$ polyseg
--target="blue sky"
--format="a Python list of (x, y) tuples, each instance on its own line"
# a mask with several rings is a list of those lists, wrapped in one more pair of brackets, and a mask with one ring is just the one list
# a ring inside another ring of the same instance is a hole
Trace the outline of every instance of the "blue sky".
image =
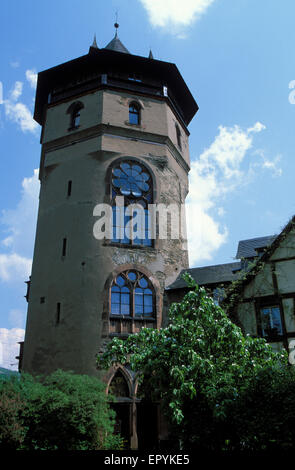
[(176, 64), (199, 105), (200, 109), (190, 125), (190, 152), (192, 165), (188, 209), (191, 266), (201, 266), (234, 261), (238, 240), (279, 233), (295, 211), (294, 192), (294, 176), (295, 172), (294, 143), (295, 106), (292, 102), (290, 85), (295, 78), (294, 52), (295, 36), (294, 20), (295, 4), (293, 0), (181, 0), (53, 0), (14, 2), (3, 0), (1, 4), (1, 26), (0, 33), (1, 55), (0, 138), (1, 142), (0, 173), (0, 366), (13, 367), (16, 341), (23, 338), (26, 317), (25, 284), (29, 274), (33, 249), (39, 186), (37, 175), (40, 155), (40, 128), (32, 119), (37, 72), (86, 54), (96, 32), (98, 47), (104, 47), (114, 36), (115, 13), (118, 11), (119, 37), (132, 54), (147, 56), (151, 47), (155, 58)]

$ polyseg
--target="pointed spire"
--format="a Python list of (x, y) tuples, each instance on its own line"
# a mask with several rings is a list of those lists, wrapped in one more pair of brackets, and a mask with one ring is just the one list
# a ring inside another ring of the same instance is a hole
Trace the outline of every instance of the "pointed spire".
[(151, 48), (149, 54), (148, 58), (150, 59), (154, 59), (154, 57)]
[(91, 47), (99, 49), (98, 48), (96, 38), (96, 34), (94, 34), (94, 37), (93, 42), (91, 46)]
[(127, 48), (123, 45), (119, 38), (117, 33), (119, 26), (119, 25), (116, 20), (114, 26), (116, 30), (114, 38), (105, 46), (105, 49), (126, 53), (130, 54), (130, 53)]

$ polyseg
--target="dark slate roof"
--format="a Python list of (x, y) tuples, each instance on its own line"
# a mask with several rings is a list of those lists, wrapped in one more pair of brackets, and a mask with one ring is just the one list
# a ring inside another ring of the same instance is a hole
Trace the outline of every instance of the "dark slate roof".
[(248, 258), (252, 258), (257, 256), (257, 250), (265, 248), (271, 244), (274, 240), (277, 237), (273, 235), (271, 236), (267, 236), (239, 241), (236, 257), (236, 259)]
[[(168, 88), (168, 97), (164, 98), (174, 105), (184, 121), (185, 125), (189, 124), (191, 120), (198, 110), (198, 106), (179, 71), (175, 64), (134, 55), (129, 53), (125, 47), (125, 54), (108, 48), (110, 44), (100, 50), (95, 44), (89, 48), (89, 53), (76, 59), (67, 62), (38, 73), (38, 78), (34, 114), (34, 118), (39, 124), (43, 125), (45, 117), (45, 111), (48, 104), (48, 97), (55, 89), (59, 90), (68, 89), (70, 83), (81, 83), (83, 84), (71, 87), (72, 95), (79, 94), (84, 82), (87, 84), (87, 90), (96, 89), (100, 86), (97, 79), (90, 80), (84, 77), (91, 77), (110, 72), (119, 74), (124, 73), (139, 73), (148, 78), (152, 77), (155, 82), (161, 87), (164, 82)], [(155, 94), (162, 96), (157, 87), (152, 86), (152, 89)]]
[(130, 53), (126, 47), (125, 47), (116, 34), (114, 38), (109, 42), (105, 48), (106, 49), (114, 51), (119, 52), (130, 54)]
[(186, 283), (181, 277), (186, 271), (191, 275), (198, 285), (218, 284), (225, 282), (231, 282), (236, 279), (241, 268), (241, 263), (239, 262), (230, 263), (210, 266), (195, 268), (188, 269), (181, 272), (176, 280), (172, 284), (167, 287), (167, 290), (178, 289), (186, 287)]

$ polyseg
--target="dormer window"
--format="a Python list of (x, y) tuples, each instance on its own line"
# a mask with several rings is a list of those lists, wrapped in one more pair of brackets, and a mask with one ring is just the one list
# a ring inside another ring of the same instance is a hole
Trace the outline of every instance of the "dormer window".
[(67, 114), (70, 114), (70, 121), (69, 130), (73, 130), (78, 128), (80, 126), (81, 112), (81, 111), (84, 107), (83, 103), (79, 101), (80, 102), (75, 102), (71, 104), (67, 111)]
[(140, 124), (140, 106), (138, 103), (134, 102), (132, 102), (129, 106), (129, 124), (138, 125)]

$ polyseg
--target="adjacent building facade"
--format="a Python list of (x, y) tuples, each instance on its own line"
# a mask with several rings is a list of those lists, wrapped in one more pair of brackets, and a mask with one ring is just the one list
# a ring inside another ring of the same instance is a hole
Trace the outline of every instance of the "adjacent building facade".
[(229, 315), (243, 328), (244, 332), (255, 337), (259, 336), (265, 338), (277, 350), (284, 348), (289, 351), (290, 342), (295, 339), (295, 218), (293, 218), (277, 237), (271, 237), (271, 242), (264, 252), (260, 253), (256, 264), (245, 275), (239, 282), (230, 289), (224, 305)]
[[(239, 241), (236, 257), (239, 261), (230, 263), (187, 270), (199, 285), (204, 286), (217, 302), (225, 309), (232, 320), (241, 327), (244, 333), (256, 337), (263, 337), (277, 350), (284, 348), (290, 352), (290, 342), (295, 339), (295, 217), (286, 226), (279, 235), (269, 236)], [(170, 302), (181, 300), (187, 289), (181, 275), (166, 290), (166, 294)]]

